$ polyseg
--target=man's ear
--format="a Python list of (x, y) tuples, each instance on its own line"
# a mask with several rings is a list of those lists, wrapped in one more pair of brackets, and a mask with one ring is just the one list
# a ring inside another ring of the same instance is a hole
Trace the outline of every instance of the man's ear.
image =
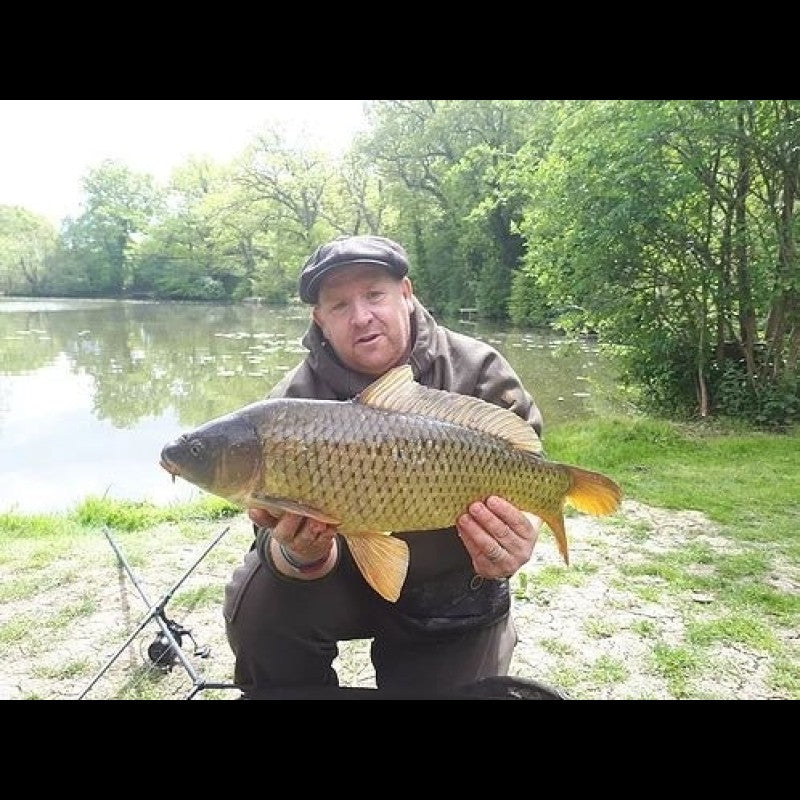
[(403, 292), (409, 312), (409, 313), (413, 313), (413, 302), (412, 298), (413, 294), (413, 286), (410, 279), (405, 275), (403, 278)]

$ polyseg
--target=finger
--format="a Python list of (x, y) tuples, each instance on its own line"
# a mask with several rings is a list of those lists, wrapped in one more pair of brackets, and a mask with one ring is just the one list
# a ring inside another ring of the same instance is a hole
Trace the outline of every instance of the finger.
[(277, 521), (272, 531), (274, 537), (280, 542), (287, 546), (292, 546), (295, 539), (305, 519), (303, 516), (292, 513), (286, 513)]
[[(498, 519), (503, 521), (516, 538), (515, 544), (508, 549), (517, 554), (525, 561), (529, 559), (538, 540), (539, 532), (543, 522), (541, 518), (532, 514), (522, 511), (504, 499), (496, 496), (490, 496), (486, 502), (486, 506)], [(503, 546), (508, 546), (505, 542)]]
[(270, 514), (266, 509), (254, 507), (247, 509), (248, 516), (255, 525), (262, 528), (268, 527), (270, 528), (274, 526), (277, 521), (277, 518)]
[(531, 518), (505, 499), (494, 495), (487, 498), (485, 506), (504, 526), (504, 532), (499, 535), (503, 536), (510, 530), (518, 536), (528, 540), (536, 531), (531, 522)]
[[(521, 554), (528, 548), (528, 538), (525, 534), (527, 522), (523, 516), (512, 506), (513, 514), (508, 513), (504, 506), (503, 511), (509, 519), (513, 519), (514, 528), (492, 511), (486, 504), (478, 502), (470, 505), (468, 512), (482, 530), (484, 535), (481, 549), (490, 554), (494, 552), (492, 544), (496, 543), (504, 550), (516, 554)], [(517, 513), (521, 516), (521, 520), (516, 517)]]
[(329, 553), (335, 533), (335, 529), (320, 521), (293, 514), (286, 514), (280, 521), (273, 530), (273, 536), (300, 559), (312, 560)]
[(487, 533), (471, 514), (467, 513), (458, 518), (457, 525), (460, 537), (471, 558), (476, 573), (487, 578), (497, 578), (506, 577), (513, 573), (517, 565), (516, 560), (494, 537)]

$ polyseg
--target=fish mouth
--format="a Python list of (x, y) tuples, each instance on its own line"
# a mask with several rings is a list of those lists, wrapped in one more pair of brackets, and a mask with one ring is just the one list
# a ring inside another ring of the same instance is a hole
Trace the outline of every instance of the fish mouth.
[(180, 472), (177, 466), (166, 458), (163, 455), (160, 459), (160, 466), (164, 469), (171, 475), (173, 483), (175, 482), (175, 478), (180, 474)]

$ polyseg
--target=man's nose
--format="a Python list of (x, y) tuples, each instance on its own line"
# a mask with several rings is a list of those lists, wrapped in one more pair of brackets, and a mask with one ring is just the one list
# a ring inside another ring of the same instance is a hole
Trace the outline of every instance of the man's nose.
[(360, 300), (356, 300), (353, 304), (352, 311), (352, 315), (351, 319), (354, 324), (361, 325), (368, 323), (371, 320), (372, 312), (368, 302)]

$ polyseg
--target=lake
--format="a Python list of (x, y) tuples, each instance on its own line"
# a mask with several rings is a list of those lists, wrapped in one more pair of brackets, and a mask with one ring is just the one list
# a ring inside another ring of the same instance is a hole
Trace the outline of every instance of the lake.
[[(103, 300), (0, 298), (0, 511), (38, 512), (68, 510), (89, 495), (167, 503), (196, 499), (201, 491), (178, 479), (174, 483), (158, 463), (162, 446), (188, 428), (262, 398), (289, 368), (298, 363), (306, 352), (300, 342), (309, 318), (307, 306), (275, 308), (249, 304), (231, 305)], [(445, 324), (491, 343), (508, 358), (543, 412), (546, 430), (565, 421), (587, 419), (613, 411), (621, 403), (613, 361), (590, 339), (569, 343), (550, 332), (521, 331), (489, 324), (455, 320)]]

